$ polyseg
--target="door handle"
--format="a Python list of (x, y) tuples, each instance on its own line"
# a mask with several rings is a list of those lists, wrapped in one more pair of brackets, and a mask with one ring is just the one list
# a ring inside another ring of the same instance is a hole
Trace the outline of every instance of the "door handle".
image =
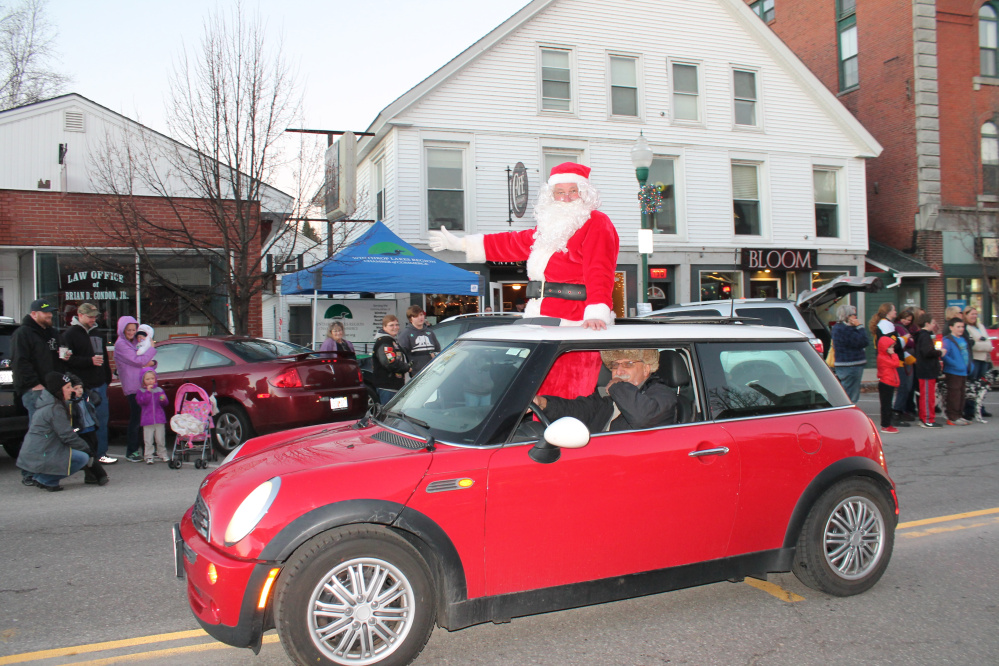
[(688, 453), (688, 457), (700, 457), (712, 455), (724, 455), (729, 452), (729, 448), (722, 446), (720, 447), (692, 451)]

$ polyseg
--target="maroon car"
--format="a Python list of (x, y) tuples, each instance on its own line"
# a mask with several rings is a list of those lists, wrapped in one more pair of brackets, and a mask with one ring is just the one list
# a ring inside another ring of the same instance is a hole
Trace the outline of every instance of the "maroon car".
[[(361, 418), (367, 409), (368, 398), (356, 360), (312, 352), (306, 348), (280, 341), (238, 336), (176, 338), (156, 344), (157, 377), (169, 400), (168, 416), (172, 414), (176, 389), (184, 383), (194, 383), (210, 394), (215, 393), (219, 410), (215, 418), (214, 447), (225, 454), (252, 436), (308, 425)], [(128, 404), (117, 381), (109, 386), (110, 426), (116, 428), (127, 428), (129, 416)]]

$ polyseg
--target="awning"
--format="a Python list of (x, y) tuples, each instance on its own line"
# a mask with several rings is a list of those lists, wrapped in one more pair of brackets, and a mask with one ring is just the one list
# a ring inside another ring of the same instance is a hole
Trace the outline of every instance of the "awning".
[(886, 284), (886, 288), (894, 288), (902, 279), (911, 278), (921, 278), (940, 277), (940, 273), (927, 264), (911, 255), (881, 243), (871, 240), (865, 262), (873, 269), (866, 272), (876, 272), (881, 271), (890, 273), (895, 279), (895, 284)]

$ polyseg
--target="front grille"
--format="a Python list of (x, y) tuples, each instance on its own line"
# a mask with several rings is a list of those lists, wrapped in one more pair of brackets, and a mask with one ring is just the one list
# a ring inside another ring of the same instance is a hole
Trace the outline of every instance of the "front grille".
[(199, 492), (194, 505), (191, 516), (193, 525), (198, 533), (202, 535), (207, 540), (209, 540), (210, 528), (210, 512)]

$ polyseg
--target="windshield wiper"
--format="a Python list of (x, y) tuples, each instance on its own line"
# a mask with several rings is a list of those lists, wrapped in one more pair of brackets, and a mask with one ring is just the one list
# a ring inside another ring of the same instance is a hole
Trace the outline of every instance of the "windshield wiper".
[(413, 426), (420, 431), (422, 435), (426, 437), (426, 448), (431, 451), (435, 450), (435, 439), (430, 430), (429, 424), (423, 421), (407, 415), (402, 412), (383, 410), (378, 413), (376, 418), (390, 417), (395, 417)]

